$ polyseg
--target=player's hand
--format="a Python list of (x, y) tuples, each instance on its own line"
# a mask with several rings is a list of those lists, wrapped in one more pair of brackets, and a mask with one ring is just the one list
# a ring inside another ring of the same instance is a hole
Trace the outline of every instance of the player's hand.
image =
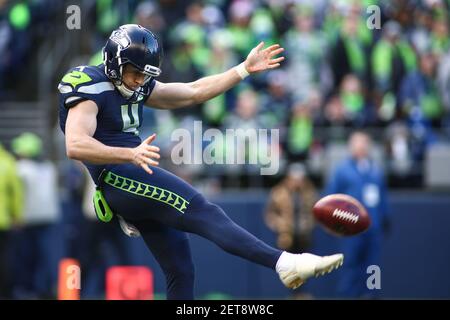
[(252, 49), (244, 63), (247, 71), (250, 73), (254, 73), (270, 69), (276, 68), (280, 66), (280, 62), (284, 60), (283, 56), (279, 57), (275, 57), (279, 54), (284, 51), (284, 48), (281, 48), (279, 44), (272, 45), (267, 48), (263, 49), (264, 42), (260, 42), (256, 47)]
[(160, 159), (159, 153), (160, 149), (156, 146), (149, 145), (156, 139), (156, 134), (153, 134), (146, 139), (137, 147), (132, 149), (133, 153), (133, 158), (132, 162), (136, 165), (142, 167), (147, 173), (152, 174), (153, 172), (149, 166), (158, 166), (159, 162), (154, 159)]

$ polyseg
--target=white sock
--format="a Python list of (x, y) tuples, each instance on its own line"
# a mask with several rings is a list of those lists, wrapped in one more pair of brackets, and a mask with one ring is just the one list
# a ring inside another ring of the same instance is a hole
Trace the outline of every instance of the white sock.
[(295, 263), (295, 254), (289, 253), (285, 251), (283, 251), (283, 252), (280, 256), (276, 264), (276, 269), (277, 273), (281, 273), (279, 272), (287, 270), (291, 268), (292, 268)]

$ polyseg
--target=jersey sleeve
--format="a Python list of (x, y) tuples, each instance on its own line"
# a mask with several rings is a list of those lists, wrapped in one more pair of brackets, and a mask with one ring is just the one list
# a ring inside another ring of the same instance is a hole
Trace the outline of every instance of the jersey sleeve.
[(99, 108), (101, 107), (104, 95), (105, 92), (114, 90), (113, 84), (108, 80), (99, 76), (95, 71), (90, 69), (90, 67), (77, 67), (70, 70), (64, 76), (58, 85), (58, 89), (60, 93), (62, 102), (65, 108), (70, 108), (85, 100), (91, 100), (95, 102)]

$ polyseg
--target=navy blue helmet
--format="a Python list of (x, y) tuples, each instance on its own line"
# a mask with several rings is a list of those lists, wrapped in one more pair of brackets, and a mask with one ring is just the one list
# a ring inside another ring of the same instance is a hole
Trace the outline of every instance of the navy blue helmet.
[[(146, 95), (149, 89), (146, 85), (151, 79), (159, 76), (161, 72), (162, 48), (154, 34), (147, 29), (137, 24), (129, 24), (121, 26), (112, 32), (103, 50), (103, 59), (105, 67), (105, 72), (124, 97), (133, 101), (137, 101), (142, 95)], [(126, 87), (122, 82), (123, 66), (128, 63), (132, 65), (146, 75), (144, 84), (138, 90), (132, 90)]]

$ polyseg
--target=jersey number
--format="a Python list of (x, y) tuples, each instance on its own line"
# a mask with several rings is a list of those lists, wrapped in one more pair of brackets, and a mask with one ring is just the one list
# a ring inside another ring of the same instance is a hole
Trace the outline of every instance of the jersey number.
[(123, 124), (123, 128), (122, 131), (125, 132), (133, 133), (138, 136), (139, 132), (137, 129), (139, 127), (139, 123), (138, 104), (132, 104), (130, 105), (122, 105), (121, 108), (121, 112)]

